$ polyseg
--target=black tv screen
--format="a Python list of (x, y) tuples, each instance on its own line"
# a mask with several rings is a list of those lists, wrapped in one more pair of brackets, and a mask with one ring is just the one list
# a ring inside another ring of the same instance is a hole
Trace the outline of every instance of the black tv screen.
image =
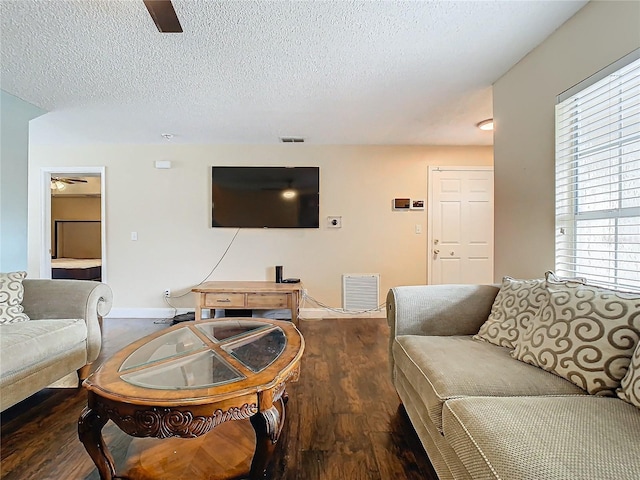
[(212, 166), (212, 227), (280, 228), (319, 228), (319, 167), (248, 167)]

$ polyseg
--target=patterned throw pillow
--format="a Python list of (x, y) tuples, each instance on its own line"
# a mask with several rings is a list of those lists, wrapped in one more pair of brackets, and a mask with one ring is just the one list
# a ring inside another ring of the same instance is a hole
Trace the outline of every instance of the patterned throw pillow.
[(22, 281), (26, 276), (26, 272), (12, 272), (10, 273), (0, 273), (0, 324), (13, 323), (29, 320), (29, 317), (23, 313), (23, 308), (22, 303), (24, 291)]
[(628, 294), (574, 281), (558, 281), (551, 275), (547, 275), (548, 302), (541, 309), (511, 354), (515, 358), (561, 376), (592, 394), (612, 395), (627, 371), (632, 355), (640, 337), (640, 294)]
[(514, 348), (518, 340), (524, 333), (542, 305), (546, 302), (547, 293), (544, 279), (520, 280), (505, 276), (500, 289), (495, 299), (488, 319), (481, 327), (474, 339), (483, 340), (496, 345), (510, 348)]
[(616, 392), (618, 397), (640, 408), (640, 342), (635, 350), (630, 363), (629, 368), (625, 376), (621, 381), (621, 385)]

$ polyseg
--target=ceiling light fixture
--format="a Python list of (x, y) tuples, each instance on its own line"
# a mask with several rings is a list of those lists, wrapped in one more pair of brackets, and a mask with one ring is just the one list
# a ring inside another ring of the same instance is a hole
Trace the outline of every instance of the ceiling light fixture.
[(286, 199), (293, 199), (295, 196), (296, 198), (297, 193), (295, 190), (291, 189), (286, 189), (288, 190), (283, 191), (282, 196)]
[(65, 183), (59, 180), (52, 180), (51, 183), (51, 189), (54, 190), (64, 190), (66, 187)]
[(494, 123), (493, 119), (487, 119), (478, 123), (477, 126), (480, 129), (484, 131), (493, 131), (494, 127)]

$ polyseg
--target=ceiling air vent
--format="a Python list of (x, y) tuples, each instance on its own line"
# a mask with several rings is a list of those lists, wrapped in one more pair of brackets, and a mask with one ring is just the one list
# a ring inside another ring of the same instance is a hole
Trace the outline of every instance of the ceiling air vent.
[(304, 138), (300, 137), (280, 137), (280, 141), (283, 143), (304, 143)]

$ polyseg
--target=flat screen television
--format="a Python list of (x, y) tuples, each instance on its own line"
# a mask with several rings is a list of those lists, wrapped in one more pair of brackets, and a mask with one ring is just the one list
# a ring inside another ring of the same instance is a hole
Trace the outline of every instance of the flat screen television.
[(319, 167), (259, 167), (237, 166), (212, 166), (212, 227), (273, 228), (319, 228)]

